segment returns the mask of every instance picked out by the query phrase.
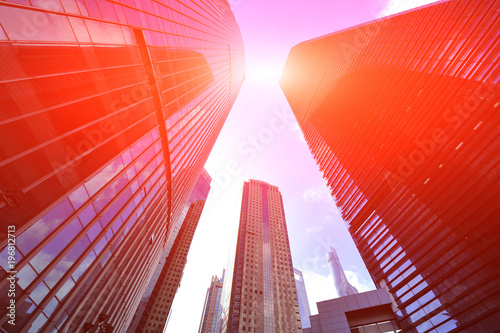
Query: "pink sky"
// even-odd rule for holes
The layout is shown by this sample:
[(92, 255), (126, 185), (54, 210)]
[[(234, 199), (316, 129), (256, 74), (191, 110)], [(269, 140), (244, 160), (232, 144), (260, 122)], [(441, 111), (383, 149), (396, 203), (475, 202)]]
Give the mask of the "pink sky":
[(303, 41), (356, 25), (376, 18), (422, 5), (431, 1), (361, 0), (344, 1), (330, 0), (300, 1), (229, 0), (243, 35), (246, 52), (246, 80), (206, 165), (206, 169), (212, 177), (212, 189), (194, 237), (181, 285), (173, 304), (172, 313), (166, 332), (197, 332), (206, 292), (212, 275), (220, 275), (227, 262), (228, 252), (232, 251), (237, 234), (243, 182), (251, 178), (265, 181), (279, 187), (283, 197), (294, 266), (303, 271), (312, 314), (317, 313), (315, 302), (336, 297), (326, 260), (326, 252), (329, 246), (335, 246), (349, 281), (361, 291), (374, 288), (368, 273), (336, 208), (320, 172), (313, 159), (278, 83), (279, 77), (291, 47)]

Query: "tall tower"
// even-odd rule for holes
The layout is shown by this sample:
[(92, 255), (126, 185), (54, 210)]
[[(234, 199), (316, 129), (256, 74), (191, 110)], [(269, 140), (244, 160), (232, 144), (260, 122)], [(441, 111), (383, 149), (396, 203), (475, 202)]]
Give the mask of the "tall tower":
[[(81, 0), (64, 2), (56, 0), (43, 2), (0, 2), (0, 240), (1, 258), (7, 253), (7, 224), (15, 229), (16, 243), (15, 267), (17, 280), (15, 298), (18, 308), (15, 328), (7, 322), (6, 307), (10, 299), (0, 296), (0, 326), (9, 332), (48, 331), (80, 332), (102, 323), (114, 327), (115, 333), (125, 331), (164, 253), (172, 248), (183, 221), (181, 214), (236, 97), (244, 77), (244, 61), (242, 37), (227, 1), (194, 2), (185, 0), (162, 2), (147, 0), (133, 2)], [(8, 288), (6, 260), (0, 260), (0, 292)]]
[(228, 317), (227, 332), (261, 332), (265, 333), (278, 332), (301, 332), (301, 322), (286, 223), (281, 194), (277, 187), (261, 181), (251, 180), (244, 183), (239, 229), (234, 264), (230, 304), (228, 310)]
[(330, 249), (326, 254), (328, 263), (333, 276), (335, 288), (339, 297), (357, 294), (358, 290), (348, 282), (341, 264), (335, 249), (331, 246)]
[(307, 41), (292, 48), (280, 82), (312, 153), (329, 186), (357, 247), (377, 287), (386, 289), (394, 299), (397, 317), (402, 331), (475, 332), (493, 330), (500, 325), (500, 244), (498, 231), (500, 227), (500, 170), (499, 166), (500, 146), (500, 41), (497, 37), (500, 31), (500, 2), (495, 0), (473, 1), (442, 1)]
[(222, 277), (213, 276), (211, 282), (210, 286), (207, 290), (206, 296), (198, 333), (217, 333), (217, 322), (221, 316), (221, 310), (222, 312), (221, 303), (222, 290), (223, 284), (225, 271), (224, 270)]
[(208, 174), (205, 169), (203, 169), (182, 215), (183, 221), (177, 236), (172, 247), (163, 263), (159, 264), (154, 275), (149, 284), (143, 296), (142, 301), (128, 329), (128, 333), (161, 333), (166, 325), (177, 290), (179, 288), (185, 266), (187, 262), (187, 257), (194, 234), (203, 210), (204, 205), (210, 189), (211, 178)]
[(302, 271), (296, 268), (294, 268), (295, 283), (296, 285), (300, 313), (302, 326), (303, 329), (311, 327), (310, 320), (311, 313), (307, 294), (305, 286), (305, 283)]

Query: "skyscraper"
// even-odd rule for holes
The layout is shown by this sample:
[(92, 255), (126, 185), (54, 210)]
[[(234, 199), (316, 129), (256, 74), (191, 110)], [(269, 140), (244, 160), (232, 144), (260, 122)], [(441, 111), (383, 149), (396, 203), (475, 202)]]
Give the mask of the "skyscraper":
[(331, 246), (330, 249), (326, 254), (329, 267), (333, 276), (333, 279), (336, 291), (339, 297), (341, 297), (356, 294), (359, 292), (355, 287), (350, 284), (346, 277), (343, 269), (335, 249)]
[(222, 311), (221, 304), (222, 286), (223, 288), (224, 275), (225, 271), (220, 279), (213, 275), (210, 286), (207, 290), (206, 296), (198, 333), (217, 333), (217, 321), (219, 320), (221, 311)]
[(310, 328), (310, 318), (311, 313), (303, 276), (302, 272), (294, 267), (294, 274), (299, 306), (302, 328)]
[[(8, 295), (7, 271), (16, 270), (15, 301), (18, 307), (15, 327), (9, 324), (5, 315), (8, 298), (0, 297), (0, 326), (10, 332), (63, 331), (75, 332), (103, 321), (122, 333), (128, 326), (162, 254), (172, 246), (182, 223), (180, 216), (243, 81), (244, 56), (241, 34), (227, 2), (220, 0), (208, 2), (172, 1), (167, 3), (148, 0), (122, 3), (118, 2), (81, 0), (83, 1), (0, 2), (0, 190), (1, 194), (0, 293)], [(8, 267), (6, 224), (14, 227), (17, 238), (14, 270)]]
[(377, 287), (387, 289), (394, 299), (398, 320), (404, 332), (483, 332), (496, 330), (500, 325), (500, 246), (498, 231), (500, 227), (500, 163), (500, 92), (499, 41), (500, 1), (441, 1), (440, 2), (301, 43), (291, 50), (281, 81), (281, 85), (317, 162), (339, 207), (363, 259)]
[(232, 278), (230, 282), (232, 285), (225, 332), (299, 332), (301, 328), (301, 323), (290, 248), (282, 199), (281, 194), (277, 187), (261, 181), (251, 180), (244, 183), (239, 227)]
[(128, 333), (161, 333), (166, 325), (173, 301), (182, 278), (184, 269), (187, 262), (187, 257), (195, 231), (202, 213), (204, 205), (210, 189), (211, 178), (205, 170), (203, 170), (191, 195), (187, 203), (183, 215), (183, 222), (172, 247), (165, 259), (163, 264), (158, 265), (154, 276), (151, 280), (133, 319), (131, 324), (128, 329)]

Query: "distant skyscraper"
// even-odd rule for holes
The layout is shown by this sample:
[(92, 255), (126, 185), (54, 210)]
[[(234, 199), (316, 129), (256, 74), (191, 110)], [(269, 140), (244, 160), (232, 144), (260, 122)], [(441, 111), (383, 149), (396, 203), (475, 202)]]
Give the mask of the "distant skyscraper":
[(232, 286), (228, 311), (226, 332), (232, 333), (239, 332), (281, 332), (299, 332), (301, 328), (301, 322), (292, 262), (282, 199), (281, 194), (277, 187), (261, 181), (251, 180), (244, 184), (239, 228), (232, 280)]
[(302, 328), (306, 328), (310, 327), (310, 318), (311, 313), (303, 276), (302, 272), (294, 267), (295, 284), (296, 284), (300, 314), (301, 318)]
[(191, 195), (186, 206), (183, 216), (183, 222), (175, 241), (164, 262), (158, 265), (156, 274), (150, 282), (132, 322), (128, 329), (128, 333), (161, 333), (166, 325), (167, 319), (170, 313), (171, 307), (182, 277), (191, 243), (204, 206), (205, 201), (210, 190), (210, 186), (211, 178), (205, 170), (203, 170)]
[[(92, 0), (64, 1), (0, 1), (0, 233), (0, 327), (10, 332), (79, 332), (98, 323), (100, 314), (118, 333), (126, 330), (161, 257), (173, 244), (182, 223), (181, 214), (241, 86), (244, 75), (244, 52), (241, 34), (227, 1), (96, 1)], [(23, 307), (17, 312), (15, 328), (6, 321), (7, 289), (7, 225), (15, 226), (16, 244), (16, 304)]]
[(358, 290), (353, 286), (349, 282), (346, 277), (343, 269), (335, 249), (330, 246), (330, 251), (327, 252), (327, 259), (331, 272), (332, 272), (335, 288), (339, 297), (357, 294)]
[(386, 289), (394, 298), (399, 324), (404, 332), (485, 332), (500, 328), (500, 242), (498, 238), (500, 227), (500, 163), (500, 57), (500, 2), (496, 0), (473, 1), (458, 0), (440, 2), (301, 43), (292, 49), (280, 82), (312, 152), (328, 184), (352, 236), (377, 287)]
[(221, 307), (221, 298), (224, 276), (224, 272), (222, 277), (213, 276), (210, 287), (207, 290), (206, 296), (199, 329), (198, 333), (217, 333), (217, 322), (220, 317)]

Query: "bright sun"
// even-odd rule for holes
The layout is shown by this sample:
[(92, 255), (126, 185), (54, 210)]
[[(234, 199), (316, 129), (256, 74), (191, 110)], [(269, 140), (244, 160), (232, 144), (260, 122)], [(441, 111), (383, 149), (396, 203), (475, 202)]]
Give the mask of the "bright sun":
[(246, 72), (246, 80), (255, 82), (261, 84), (278, 84), (283, 68), (283, 64), (278, 63), (262, 62), (256, 62), (254, 63), (247, 63)]

